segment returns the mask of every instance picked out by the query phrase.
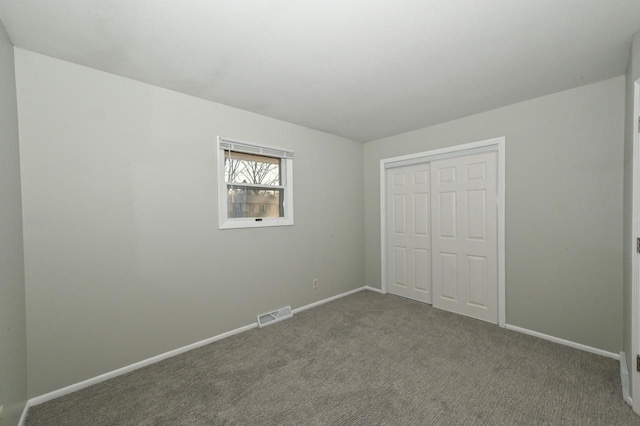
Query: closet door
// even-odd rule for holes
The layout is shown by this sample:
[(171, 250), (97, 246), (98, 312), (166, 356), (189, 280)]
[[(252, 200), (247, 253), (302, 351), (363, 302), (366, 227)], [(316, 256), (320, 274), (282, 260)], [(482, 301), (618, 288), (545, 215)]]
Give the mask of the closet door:
[(388, 289), (389, 293), (428, 303), (432, 302), (431, 291), (430, 211), (430, 168), (429, 163), (420, 164), (388, 169), (386, 173), (387, 193), (387, 229)]
[(431, 176), (433, 276), (433, 306), (450, 311), (494, 323), (498, 321), (497, 230), (497, 181), (496, 152), (491, 152), (431, 162)]

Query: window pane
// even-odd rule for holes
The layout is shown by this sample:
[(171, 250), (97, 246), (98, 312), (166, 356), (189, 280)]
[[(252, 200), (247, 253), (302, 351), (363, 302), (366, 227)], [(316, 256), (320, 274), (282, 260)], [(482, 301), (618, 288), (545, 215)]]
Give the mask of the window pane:
[(272, 157), (229, 151), (224, 151), (225, 181), (229, 183), (241, 183), (264, 185), (272, 185), (277, 186), (281, 185), (281, 159)]
[(284, 217), (284, 189), (259, 189), (228, 185), (227, 190), (227, 205), (229, 218), (237, 218), (254, 217), (258, 218), (273, 217)]

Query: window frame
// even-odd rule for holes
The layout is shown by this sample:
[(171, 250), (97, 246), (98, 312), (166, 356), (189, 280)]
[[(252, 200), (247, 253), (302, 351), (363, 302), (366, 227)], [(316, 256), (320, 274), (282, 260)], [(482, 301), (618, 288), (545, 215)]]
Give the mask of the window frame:
[[(217, 141), (218, 189), (219, 229), (258, 228), (278, 226), (289, 226), (294, 225), (293, 203), (293, 150), (285, 149), (218, 136)], [(227, 189), (228, 183), (225, 179), (225, 152), (234, 152), (240, 152), (271, 157), (280, 158), (280, 173), (281, 185), (273, 188), (283, 189), (284, 198), (283, 203), (284, 217), (256, 217), (236, 218), (228, 217)], [(250, 188), (253, 185), (245, 185)]]

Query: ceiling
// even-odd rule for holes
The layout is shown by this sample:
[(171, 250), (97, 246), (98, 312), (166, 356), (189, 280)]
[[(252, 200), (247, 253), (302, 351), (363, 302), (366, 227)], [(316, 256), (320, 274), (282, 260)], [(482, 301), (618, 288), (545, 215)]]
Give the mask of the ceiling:
[(640, 0), (268, 0), (0, 0), (0, 16), (15, 46), (206, 99), (360, 141), (370, 141), (624, 74), (632, 35), (640, 26)]

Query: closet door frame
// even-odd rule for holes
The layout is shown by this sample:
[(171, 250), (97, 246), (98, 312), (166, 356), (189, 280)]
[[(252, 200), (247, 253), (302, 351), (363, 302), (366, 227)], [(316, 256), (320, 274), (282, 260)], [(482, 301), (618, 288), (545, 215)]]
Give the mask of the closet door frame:
[(498, 325), (502, 328), (506, 327), (506, 301), (505, 262), (505, 190), (506, 186), (505, 171), (506, 167), (505, 160), (505, 136), (491, 139), (401, 156), (387, 158), (380, 160), (380, 209), (381, 215), (380, 219), (381, 229), (381, 290), (385, 295), (388, 289), (387, 222), (387, 210), (386, 170), (397, 167), (434, 161), (442, 159), (468, 155), (484, 152), (497, 152), (498, 181), (497, 194), (497, 216), (498, 222), (497, 226), (498, 248), (497, 258), (498, 268)]

